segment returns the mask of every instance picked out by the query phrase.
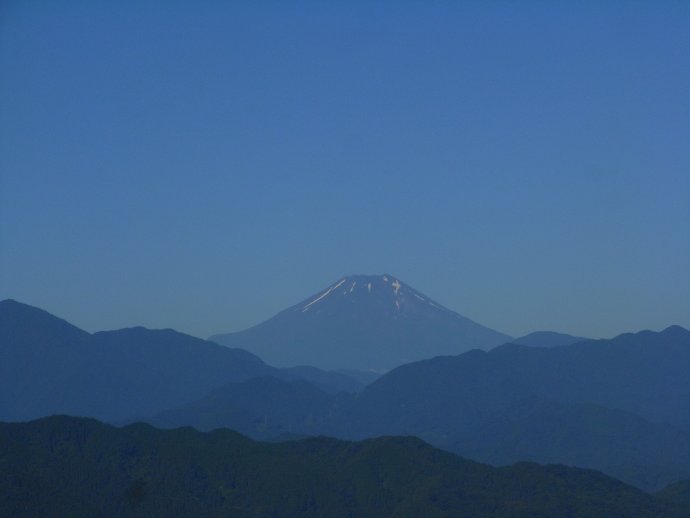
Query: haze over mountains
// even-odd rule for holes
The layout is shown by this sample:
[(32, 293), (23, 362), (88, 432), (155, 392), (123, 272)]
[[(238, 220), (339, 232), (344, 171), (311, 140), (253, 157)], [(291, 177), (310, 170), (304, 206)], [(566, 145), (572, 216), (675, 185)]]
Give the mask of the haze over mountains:
[[(627, 333), (609, 340), (589, 340), (557, 333), (537, 333), (506, 343), (488, 351), (475, 349), (456, 355), (435, 356), (396, 367), (365, 387), (347, 374), (306, 366), (275, 369), (250, 352), (220, 345), (169, 330), (127, 329), (90, 334), (37, 308), (9, 300), (0, 302), (0, 420), (17, 421), (64, 413), (118, 423), (145, 420), (157, 427), (192, 426), (206, 432), (223, 426), (264, 441), (318, 435), (360, 440), (385, 435), (413, 435), (444, 449), (478, 461), (499, 465), (522, 461), (557, 463), (598, 470), (650, 492), (690, 477), (690, 332), (676, 325), (659, 332)], [(343, 278), (320, 294), (252, 329), (245, 336), (279, 336), (278, 329), (300, 333), (313, 322), (318, 330), (310, 338), (346, 336), (355, 343), (331, 364), (352, 359), (352, 365), (363, 366), (394, 357), (396, 343), (407, 343), (407, 354), (428, 352), (424, 335), (432, 345), (459, 329), (456, 345), (472, 331), (488, 337), (495, 333), (443, 308), (390, 276)], [(421, 346), (414, 348), (400, 329), (416, 333)], [(370, 346), (365, 350), (357, 347), (357, 335)], [(289, 340), (284, 338), (278, 351), (290, 350)], [(382, 352), (371, 352), (380, 339)], [(310, 351), (297, 346), (299, 355)], [(365, 360), (353, 361), (357, 352)], [(389, 331), (394, 339), (382, 340)], [(355, 296), (360, 281), (364, 288)]]
[[(677, 325), (658, 333), (648, 331), (622, 335), (610, 340), (594, 340), (556, 348), (539, 348), (507, 344), (488, 352), (473, 351), (454, 357), (440, 357), (406, 365), (392, 371), (366, 388), (335, 428), (341, 431), (347, 426), (351, 437), (396, 433), (416, 435), (436, 445), (477, 459), (499, 463), (512, 462), (521, 450), (522, 459), (568, 463), (600, 469), (638, 485), (658, 488), (677, 477), (688, 477), (690, 465), (690, 332)], [(605, 444), (617, 444), (616, 448), (607, 451)]]
[(315, 368), (275, 369), (247, 351), (228, 348), (171, 330), (150, 330), (140, 327), (90, 334), (42, 310), (10, 300), (0, 301), (0, 420), (24, 420), (59, 413), (92, 417), (115, 422), (135, 416), (146, 416), (203, 396), (211, 390), (231, 381), (242, 381), (258, 376), (273, 376), (283, 379), (309, 379), (316, 385), (329, 391), (356, 390), (362, 385), (343, 374), (325, 372)]
[(256, 354), (272, 365), (284, 367), (307, 364), (326, 369), (350, 369), (386, 371), (405, 363), (441, 355), (456, 355), (471, 349), (487, 349), (510, 341), (511, 337), (483, 326), (442, 306), (389, 274), (379, 275), (356, 275), (341, 278), (324, 290), (283, 311), (266, 321), (246, 330), (234, 333), (214, 335), (209, 340), (232, 347), (240, 347)]
[(475, 350), (456, 356), (440, 357), (404, 365), (386, 374), (355, 396), (330, 396), (308, 385), (265, 379), (227, 384), (200, 400), (151, 417), (148, 422), (165, 427), (191, 425), (203, 431), (225, 426), (262, 440), (283, 434), (324, 435), (355, 439), (385, 435), (415, 435), (433, 444), (473, 459), (500, 465), (522, 460), (557, 463), (597, 469), (642, 488), (656, 491), (669, 483), (690, 476), (690, 332), (675, 325), (659, 333), (649, 331), (622, 335), (611, 340), (586, 341), (568, 346), (544, 348), (507, 344), (487, 352)]

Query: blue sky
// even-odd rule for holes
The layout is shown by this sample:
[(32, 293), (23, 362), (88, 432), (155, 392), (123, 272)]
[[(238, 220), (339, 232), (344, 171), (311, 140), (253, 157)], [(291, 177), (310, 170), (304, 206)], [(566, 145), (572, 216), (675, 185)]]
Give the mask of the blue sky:
[(49, 310), (90, 331), (137, 325), (174, 328), (200, 336), (246, 328), (323, 288), (345, 274), (388, 272), (467, 317), (514, 336), (543, 328), (596, 337), (677, 324), (690, 328), (690, 9), (688, 2), (211, 2), (54, 2), (4, 1), (0, 8), (0, 298), (13, 298)]

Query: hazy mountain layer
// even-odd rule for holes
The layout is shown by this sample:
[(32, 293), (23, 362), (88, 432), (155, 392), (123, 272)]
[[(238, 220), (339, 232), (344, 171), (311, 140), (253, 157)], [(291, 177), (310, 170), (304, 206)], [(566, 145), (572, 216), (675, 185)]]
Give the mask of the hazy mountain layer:
[(660, 333), (646, 332), (622, 335), (612, 340), (585, 342), (553, 349), (508, 345), (486, 352), (474, 351), (455, 357), (442, 357), (398, 367), (364, 389), (356, 398), (315, 396), (316, 389), (264, 379), (226, 386), (199, 401), (167, 412), (151, 421), (160, 426), (192, 425), (204, 430), (220, 426), (234, 427), (256, 438), (268, 438), (284, 433), (332, 435), (347, 438), (360, 438), (384, 435), (416, 435), (434, 444), (477, 460), (500, 464), (524, 460), (562, 463), (598, 469), (650, 491), (690, 475), (690, 431), (686, 424), (690, 411), (688, 384), (690, 377), (690, 332), (674, 326)]
[(658, 333), (649, 331), (621, 335), (611, 340), (593, 340), (556, 348), (543, 348), (506, 344), (488, 352), (474, 351), (454, 357), (440, 357), (401, 366), (366, 387), (358, 401), (359, 418), (353, 421), (366, 423), (370, 433), (375, 430), (386, 434), (391, 427), (395, 429), (424, 426), (446, 430), (450, 424), (461, 426), (487, 417), (517, 401), (528, 398), (554, 400), (569, 403), (588, 403), (628, 411), (651, 421), (665, 422), (690, 429), (690, 332), (676, 325)]
[(469, 461), (435, 449), (415, 438), (391, 437), (352, 443), (322, 438), (275, 444), (257, 443), (228, 430), (205, 434), (189, 429), (162, 431), (140, 423), (119, 429), (88, 419), (55, 417), (24, 424), (0, 424), (0, 462), (4, 473), (0, 480), (0, 515), (17, 517), (50, 516), (62, 517), (123, 516), (239, 516), (282, 517), (298, 516), (361, 517), (403, 516), (494, 517), (683, 517), (690, 512), (688, 507), (651, 496), (597, 472), (557, 466), (541, 466), (525, 463), (498, 469)]
[[(394, 433), (416, 435), (434, 444), (499, 463), (521, 458), (577, 463), (614, 473), (641, 486), (653, 488), (685, 474), (690, 464), (690, 332), (675, 325), (660, 333), (646, 332), (622, 335), (611, 340), (594, 340), (563, 347), (548, 349), (508, 344), (488, 352), (474, 351), (455, 357), (443, 357), (402, 366), (369, 385), (351, 406), (337, 416), (332, 429), (352, 438)], [(525, 400), (558, 402), (516, 411)], [(619, 446), (604, 451), (605, 444)], [(584, 404), (606, 408), (598, 411)]]
[(444, 307), (390, 275), (358, 275), (343, 278), (319, 293), (281, 312), (270, 319), (252, 328), (235, 333), (215, 335), (210, 340), (232, 347), (240, 347), (256, 354), (272, 365), (287, 366), (306, 364), (328, 369), (350, 369), (386, 371), (402, 364), (441, 355), (455, 355), (474, 348), (485, 349), (511, 341), (510, 337), (476, 323)]
[(318, 434), (331, 413), (337, 410), (338, 401), (349, 401), (346, 395), (331, 395), (304, 381), (285, 381), (270, 377), (261, 377), (239, 383), (231, 383), (213, 391), (201, 400), (162, 412), (151, 418), (145, 420), (152, 425), (163, 428), (173, 428), (183, 426), (191, 426), (201, 431), (209, 431), (223, 427), (232, 429), (256, 439), (271, 439), (293, 433), (300, 434)]
[(576, 343), (588, 340), (587, 338), (549, 331), (538, 331), (512, 340), (511, 342), (516, 344), (540, 347), (559, 347)]
[(137, 416), (146, 416), (203, 397), (211, 390), (232, 381), (242, 381), (258, 376), (274, 376), (286, 379), (308, 379), (326, 390), (355, 390), (362, 385), (341, 373), (327, 373), (314, 368), (280, 370), (267, 365), (255, 355), (239, 349), (232, 349), (170, 330), (149, 330), (142, 327), (89, 334), (46, 312), (11, 300), (0, 301), (0, 420), (25, 420), (57, 413), (96, 417), (107, 421), (118, 421)]
[[(549, 349), (508, 344), (488, 352), (473, 351), (457, 356), (436, 358), (402, 366), (381, 377), (356, 397), (329, 394), (355, 381), (345, 376), (309, 367), (274, 369), (246, 351), (234, 350), (168, 330), (152, 331), (141, 328), (89, 334), (41, 310), (11, 301), (0, 302), (0, 417), (5, 420), (23, 420), (56, 413), (93, 416), (112, 421), (157, 415), (158, 423), (167, 426), (192, 424), (204, 429), (228, 425), (260, 438), (299, 434), (328, 434), (352, 439), (388, 434), (416, 435), (436, 445), (471, 457), (500, 464), (521, 459), (565, 463), (596, 468), (650, 490), (688, 475), (688, 431), (690, 427), (690, 333), (676, 325), (660, 333), (644, 332)], [(287, 382), (276, 379), (309, 379), (314, 385)]]

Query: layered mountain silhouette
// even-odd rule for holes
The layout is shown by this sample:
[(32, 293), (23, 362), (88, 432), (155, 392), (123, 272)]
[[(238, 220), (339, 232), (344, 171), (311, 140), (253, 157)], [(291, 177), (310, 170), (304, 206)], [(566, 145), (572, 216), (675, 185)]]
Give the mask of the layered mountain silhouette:
[[(156, 426), (173, 427), (191, 425), (203, 430), (229, 426), (259, 439), (327, 434), (349, 440), (388, 435), (415, 435), (438, 447), (475, 459), (501, 465), (520, 460), (561, 463), (597, 469), (647, 490), (659, 489), (668, 483), (690, 477), (690, 332), (676, 325), (659, 332), (644, 331), (607, 340), (589, 340), (567, 345), (544, 347), (508, 343), (488, 351), (474, 350), (456, 356), (441, 356), (400, 366), (385, 374), (355, 395), (341, 392), (361, 385), (345, 374), (304, 366), (282, 369), (271, 367), (250, 352), (225, 347), (169, 330), (128, 329), (90, 334), (41, 310), (11, 300), (0, 302), (0, 420), (17, 421), (59, 413), (93, 417), (110, 422), (131, 422), (132, 418), (147, 416)], [(307, 313), (334, 294), (335, 289), (299, 307)], [(404, 303), (399, 300), (393, 311), (403, 311)]]
[(365, 388), (357, 397), (333, 397), (311, 388), (265, 379), (229, 384), (200, 400), (149, 419), (154, 425), (168, 427), (191, 425), (205, 431), (225, 425), (262, 440), (285, 433), (318, 435), (322, 434), (352, 439), (390, 435), (415, 435), (437, 446), (474, 459), (500, 465), (522, 460), (559, 463), (597, 469), (642, 488), (656, 490), (671, 482), (690, 477), (690, 331), (675, 326), (658, 333), (647, 331), (553, 348), (507, 344), (487, 352), (474, 350), (455, 357), (439, 357), (398, 367)]
[(90, 334), (42, 310), (10, 300), (0, 301), (0, 419), (12, 421), (29, 419), (59, 413), (95, 417), (103, 420), (116, 422), (139, 415), (145, 416), (201, 398), (210, 391), (232, 381), (243, 381), (259, 376), (273, 376), (283, 379), (307, 379), (327, 391), (356, 390), (362, 385), (341, 373), (328, 373), (315, 368), (277, 369), (269, 366), (256, 356), (244, 350), (232, 349), (170, 330), (150, 330), (140, 327)]
[[(681, 475), (679, 466), (686, 470), (690, 462), (690, 333), (677, 325), (658, 333), (648, 331), (622, 335), (610, 340), (593, 340), (556, 348), (542, 348), (507, 344), (488, 352), (474, 351), (459, 356), (436, 358), (399, 367), (368, 386), (335, 428), (348, 428), (352, 438), (393, 433), (416, 435), (434, 444), (471, 457), (481, 451), (505, 452), (501, 457), (483, 458), (498, 463), (516, 458), (503, 447), (524, 455), (532, 448), (526, 460), (556, 459), (560, 462), (573, 462), (572, 449), (588, 448), (590, 459), (597, 459), (597, 469), (609, 470), (619, 476), (625, 471), (628, 481), (649, 487), (656, 487)], [(611, 439), (622, 445), (615, 461), (609, 456), (596, 454), (596, 450)], [(655, 463), (673, 468), (655, 482), (640, 474), (656, 470)], [(597, 413), (587, 404), (611, 410)], [(638, 456), (626, 454), (625, 448), (641, 452)], [(550, 414), (558, 425), (550, 425), (545, 413)], [(489, 434), (491, 425), (504, 428)], [(677, 461), (669, 462), (669, 455), (675, 455)], [(465, 440), (474, 447), (462, 447)], [(524, 405), (517, 413), (516, 405)], [(578, 428), (578, 423), (590, 423)], [(656, 452), (648, 456), (651, 447)]]
[(315, 438), (275, 444), (260, 444), (227, 429), (204, 435), (189, 428), (163, 431), (140, 423), (117, 429), (89, 419), (58, 416), (28, 423), (0, 424), (0, 462), (4, 473), (0, 480), (0, 515), (17, 517), (42, 516), (285, 516), (350, 516), (367, 517), (398, 516), (509, 517), (565, 516), (600, 517), (685, 517), (690, 511), (679, 490), (672, 488), (666, 497), (650, 495), (596, 472), (554, 465), (546, 466), (524, 463), (498, 469), (476, 463), (436, 449), (413, 437), (386, 437), (354, 443), (325, 438)]
[(609, 340), (593, 340), (556, 348), (543, 348), (506, 344), (488, 352), (476, 351), (453, 357), (440, 357), (405, 365), (392, 371), (367, 387), (358, 399), (359, 411), (371, 408), (363, 421), (372, 429), (379, 426), (382, 433), (390, 426), (410, 426), (427, 427), (431, 430), (447, 419), (463, 423), (487, 416), (517, 401), (527, 398), (551, 399), (568, 403), (589, 403), (627, 411), (652, 421), (663, 422), (690, 429), (690, 332), (679, 326), (672, 326), (661, 332), (646, 331), (624, 334)]
[(342, 278), (324, 290), (281, 312), (265, 322), (243, 331), (212, 336), (210, 340), (232, 347), (239, 347), (255, 353), (270, 364), (283, 367), (306, 364), (328, 369), (351, 369), (385, 371), (405, 363), (442, 355), (456, 355), (471, 349), (485, 349), (511, 341), (511, 337), (483, 326), (444, 307), (389, 274), (381, 275), (358, 275)]

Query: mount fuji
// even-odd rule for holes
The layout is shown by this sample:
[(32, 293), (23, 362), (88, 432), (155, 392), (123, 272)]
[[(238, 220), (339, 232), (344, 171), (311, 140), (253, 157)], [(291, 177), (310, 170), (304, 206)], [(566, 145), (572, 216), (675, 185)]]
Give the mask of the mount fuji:
[(212, 336), (210, 340), (226, 346), (243, 348), (256, 354), (270, 364), (277, 366), (311, 365), (326, 369), (356, 369), (370, 371), (386, 371), (405, 363), (442, 355), (457, 355), (471, 349), (487, 349), (510, 341), (511, 337), (483, 326), (441, 305), (389, 274), (377, 275), (358, 275), (343, 277), (320, 292), (283, 311), (266, 321), (243, 331)]

